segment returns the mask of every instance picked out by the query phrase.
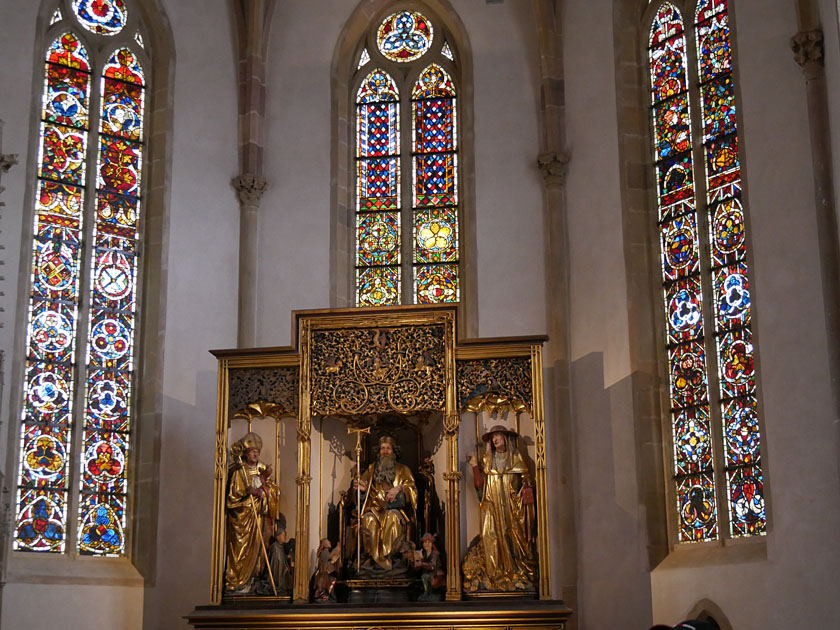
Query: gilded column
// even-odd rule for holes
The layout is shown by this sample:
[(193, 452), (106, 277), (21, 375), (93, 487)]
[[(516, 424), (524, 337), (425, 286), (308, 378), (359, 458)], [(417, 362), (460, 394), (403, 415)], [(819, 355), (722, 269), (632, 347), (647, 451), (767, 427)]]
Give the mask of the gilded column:
[(460, 600), (462, 586), (460, 562), (460, 480), (462, 476), (459, 470), (458, 438), (460, 418), (457, 405), (455, 347), (455, 321), (449, 317), (445, 324), (445, 344), (446, 386), (444, 418), (444, 426), (447, 454), (447, 468), (443, 476), (446, 483), (446, 537), (447, 581), (446, 600)]
[(309, 524), (311, 469), (311, 406), (310, 385), (311, 381), (310, 360), (310, 322), (303, 321), (300, 325), (300, 338), (299, 345), (301, 353), (300, 364), (299, 412), (297, 424), (298, 450), (297, 500), (294, 593), (293, 597), (295, 602), (304, 603), (308, 601), (310, 572), (309, 567)]
[(218, 361), (217, 392), (217, 413), (214, 473), (214, 515), (212, 531), (211, 576), (211, 604), (221, 604), (224, 582), (225, 546), (225, 500), (227, 476), (227, 438), (229, 395), (229, 369), (227, 360), (223, 359)]
[(533, 399), (532, 411), (535, 428), (535, 441), (537, 512), (539, 576), (539, 599), (551, 599), (550, 576), (551, 563), (550, 558), (548, 512), (548, 501), (546, 463), (545, 428), (543, 397), (543, 376), (542, 355), (541, 346), (531, 346), (531, 372)]
[[(447, 581), (446, 600), (461, 600), (460, 537), (460, 507), (459, 485), (462, 474), (457, 470), (458, 464), (458, 415), (445, 419), (447, 452), (447, 470), (443, 476), (446, 483), (446, 546), (447, 568)], [(454, 425), (454, 430), (450, 431)]]

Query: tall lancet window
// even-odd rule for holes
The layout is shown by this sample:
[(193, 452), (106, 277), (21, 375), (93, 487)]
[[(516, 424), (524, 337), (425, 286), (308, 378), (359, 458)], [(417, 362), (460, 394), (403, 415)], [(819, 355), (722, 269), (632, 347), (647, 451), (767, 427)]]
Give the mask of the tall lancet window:
[(31, 277), (20, 437), (20, 456), (13, 541), (14, 550), (61, 553), (72, 549), (83, 555), (122, 556), (126, 552), (128, 479), (127, 470), (133, 407), (134, 341), (137, 335), (137, 261), (141, 208), (141, 181), (144, 147), (144, 100), (147, 87), (143, 67), (142, 37), (127, 0), (74, 0), (57, 4), (47, 33), (33, 226)]
[(675, 490), (679, 542), (762, 535), (766, 529), (755, 370), (751, 328), (751, 307), (732, 68), (727, 0), (700, 0), (695, 7), (693, 27), (687, 28), (679, 9), (668, 1), (657, 8), (650, 32), (649, 55), (652, 96), (652, 119), (668, 353)]
[(441, 29), (420, 12), (407, 10), (391, 13), (372, 28), (360, 53), (354, 84), (355, 88), (356, 226), (355, 252), (356, 306), (370, 306), (418, 303), (458, 302), (460, 293), (459, 270), (459, 182), (457, 117), (456, 58)]

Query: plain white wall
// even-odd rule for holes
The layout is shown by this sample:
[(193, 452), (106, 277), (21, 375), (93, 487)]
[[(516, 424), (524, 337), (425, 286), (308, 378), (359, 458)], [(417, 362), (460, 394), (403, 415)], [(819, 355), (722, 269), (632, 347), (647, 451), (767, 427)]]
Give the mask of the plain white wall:
[(225, 1), (169, 0), (164, 4), (173, 30), (176, 60), (175, 76), (171, 204), (169, 209), (168, 286), (166, 304), (166, 334), (157, 547), (157, 572), (155, 584), (146, 590), (145, 627), (187, 627), (181, 618), (197, 604), (209, 601), (209, 585), (216, 408), (216, 361), (208, 349), (232, 347), (236, 344), (236, 329), (239, 205), (230, 182), (237, 173), (237, 84), (231, 8)]

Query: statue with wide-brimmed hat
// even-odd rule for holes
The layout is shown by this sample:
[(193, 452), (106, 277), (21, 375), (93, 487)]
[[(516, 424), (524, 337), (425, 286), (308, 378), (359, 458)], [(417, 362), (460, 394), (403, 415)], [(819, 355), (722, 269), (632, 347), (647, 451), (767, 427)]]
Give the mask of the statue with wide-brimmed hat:
[(534, 592), (537, 563), (535, 549), (535, 515), (534, 494), (529, 470), (519, 448), (520, 436), (516, 431), (500, 425), (495, 425), (481, 437), (486, 446), (480, 462), (472, 455), (467, 458), (472, 469), (474, 484), (479, 496), (481, 521), (480, 536), (469, 549), (462, 564), (465, 592)]

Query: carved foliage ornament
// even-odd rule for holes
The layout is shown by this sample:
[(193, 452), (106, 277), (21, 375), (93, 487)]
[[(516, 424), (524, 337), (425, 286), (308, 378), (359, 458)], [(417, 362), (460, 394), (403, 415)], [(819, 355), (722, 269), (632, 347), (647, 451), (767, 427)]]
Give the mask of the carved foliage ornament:
[(811, 31), (802, 31), (796, 34), (791, 40), (791, 47), (793, 51), (796, 62), (805, 69), (811, 64), (820, 65), (824, 64), (824, 54), (823, 33), (819, 30), (813, 30)]
[(444, 410), (445, 396), (444, 325), (438, 325), (318, 331), (313, 333), (311, 342), (312, 412), (324, 415), (334, 414), (343, 415), (371, 414), (395, 411), (402, 414)]
[[(268, 411), (282, 409), (285, 415), (297, 416), (299, 391), (299, 370), (296, 366), (279, 368), (255, 368), (231, 369), (229, 373), (229, 402), (228, 417), (254, 417), (255, 406), (258, 402), (260, 408)], [(276, 412), (265, 414), (276, 416)]]
[(485, 409), (492, 412), (505, 410), (507, 408), (517, 411), (532, 411), (532, 394), (531, 363), (529, 357), (513, 357), (470, 360), (460, 360), (456, 362), (458, 399), (459, 411), (479, 411)]

